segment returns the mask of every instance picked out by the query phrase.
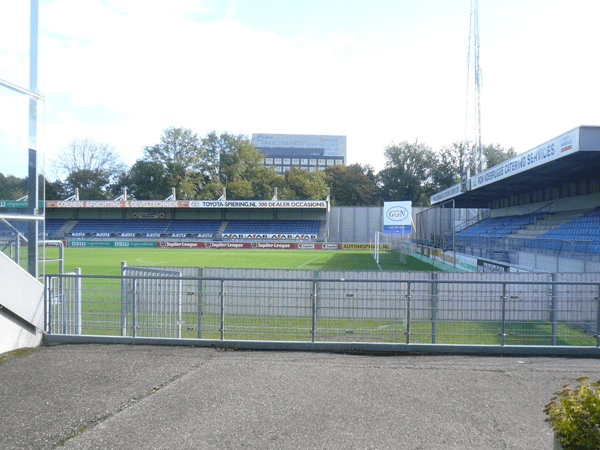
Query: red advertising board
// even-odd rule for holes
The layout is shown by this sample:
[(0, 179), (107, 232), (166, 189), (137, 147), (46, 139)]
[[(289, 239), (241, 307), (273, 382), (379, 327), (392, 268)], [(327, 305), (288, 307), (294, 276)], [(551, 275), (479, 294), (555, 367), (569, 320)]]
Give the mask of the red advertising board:
[(340, 248), (339, 244), (335, 243), (299, 243), (277, 242), (224, 242), (220, 241), (216, 242), (211, 241), (207, 242), (189, 241), (166, 241), (157, 243), (157, 248), (189, 248), (212, 249), (282, 249), (287, 250), (296, 249), (305, 250), (309, 249), (313, 250), (336, 250)]

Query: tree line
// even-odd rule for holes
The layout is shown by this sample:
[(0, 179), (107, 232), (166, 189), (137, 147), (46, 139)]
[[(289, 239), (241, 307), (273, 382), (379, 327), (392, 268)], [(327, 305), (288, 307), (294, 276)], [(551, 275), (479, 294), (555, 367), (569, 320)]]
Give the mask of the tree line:
[[(45, 196), (49, 201), (67, 198), (78, 189), (80, 198), (89, 200), (112, 199), (120, 195), (125, 187), (131, 197), (144, 200), (165, 199), (175, 190), (177, 199), (215, 199), (220, 197), (225, 186), (228, 199), (271, 199), (276, 186), (279, 199), (320, 199), (325, 197), (329, 186), (332, 204), (355, 206), (381, 206), (384, 201), (411, 200), (414, 205), (428, 205), (430, 196), (457, 183), (461, 174), (468, 169), (475, 174), (476, 152), (473, 143), (458, 142), (435, 151), (424, 143), (403, 141), (389, 144), (384, 151), (384, 168), (377, 174), (371, 165), (354, 164), (328, 167), (322, 171), (310, 172), (296, 167), (279, 175), (273, 167), (263, 166), (263, 157), (246, 135), (211, 132), (203, 137), (186, 128), (171, 127), (163, 130), (159, 142), (143, 149), (143, 156), (128, 168), (111, 145), (87, 139), (73, 141), (49, 163), (56, 177), (52, 180), (46, 177)], [(15, 199), (27, 194), (26, 179), (0, 174), (0, 199)], [(517, 154), (513, 148), (506, 149), (497, 144), (483, 146), (484, 167), (491, 167)]]

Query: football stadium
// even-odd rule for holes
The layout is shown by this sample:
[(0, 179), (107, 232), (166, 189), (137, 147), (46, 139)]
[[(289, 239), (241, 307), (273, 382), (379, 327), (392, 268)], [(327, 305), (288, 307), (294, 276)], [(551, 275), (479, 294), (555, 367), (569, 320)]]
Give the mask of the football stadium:
[[(404, 198), (393, 198), (379, 206), (340, 206), (332, 204), (329, 191), (325, 198), (290, 200), (279, 199), (275, 185), (271, 198), (228, 200), (226, 183), (221, 196), (213, 199), (177, 199), (175, 193), (163, 200), (133, 198), (125, 192), (113, 200), (80, 199), (77, 192), (61, 201), (44, 197), (44, 168), (38, 151), (44, 99), (38, 81), (38, 2), (31, 1), (28, 61), (22, 64), (24, 76), (11, 81), (0, 80), (0, 88), (15, 111), (27, 111), (27, 125), (14, 130), (15, 135), (26, 129), (27, 196), (0, 198), (0, 282), (9, 288), (0, 293), (0, 352), (46, 343), (65, 342), (141, 343), (252, 348), (278, 348), (340, 351), (502, 354), (597, 355), (600, 347), (600, 182), (600, 126), (581, 126), (568, 131), (560, 130), (549, 141), (471, 176), (466, 172), (459, 183), (431, 196), (428, 207), (414, 206)], [(297, 165), (315, 171), (339, 164), (325, 143), (339, 145), (339, 161), (345, 165), (345, 136), (312, 136), (300, 146), (297, 135), (256, 135), (265, 158), (282, 159), (278, 170), (283, 173)], [(293, 145), (308, 152), (302, 157)]]
[[(32, 288), (39, 303), (29, 312), (23, 303), (2, 305), (16, 324), (29, 318), (31, 335), (49, 342), (161, 342), (263, 348), (369, 349), (373, 351), (404, 351), (525, 352), (549, 354), (596, 354), (598, 348), (600, 237), (600, 195), (597, 175), (600, 164), (600, 127), (582, 126), (563, 134), (523, 154), (487, 170), (431, 197), (431, 207), (412, 207), (406, 202), (389, 202), (381, 207), (332, 207), (328, 198), (303, 201), (178, 200), (46, 201), (38, 236), (39, 282)], [(28, 205), (26, 201), (2, 201), (3, 276), (12, 281), (24, 277), (15, 261), (29, 262), (31, 221), (13, 219)]]

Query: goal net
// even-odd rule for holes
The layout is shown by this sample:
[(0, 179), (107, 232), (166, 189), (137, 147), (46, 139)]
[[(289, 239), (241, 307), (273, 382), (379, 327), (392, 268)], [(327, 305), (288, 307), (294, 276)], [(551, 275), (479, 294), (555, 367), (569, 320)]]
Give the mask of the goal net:
[(376, 231), (375, 233), (374, 240), (371, 251), (376, 262), (378, 265), (380, 262), (380, 258), (382, 254), (392, 254), (394, 257), (399, 258), (402, 263), (407, 263), (407, 255), (409, 252), (409, 245), (408, 236), (406, 235), (387, 234)]

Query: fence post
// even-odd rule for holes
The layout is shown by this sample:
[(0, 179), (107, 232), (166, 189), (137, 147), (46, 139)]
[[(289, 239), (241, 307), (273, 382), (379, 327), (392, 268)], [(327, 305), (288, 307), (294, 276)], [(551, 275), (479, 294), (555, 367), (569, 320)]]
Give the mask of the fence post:
[(501, 346), (505, 346), (506, 332), (506, 298), (507, 300), (506, 291), (506, 283), (502, 283), (502, 295), (501, 297), (502, 301), (501, 324)]
[(178, 303), (177, 308), (178, 308), (177, 319), (178, 326), (177, 330), (178, 336), (181, 340), (182, 334), (182, 297), (183, 285), (183, 281), (182, 279), (183, 275), (180, 271), (179, 273), (178, 288), (178, 300), (177, 298)]
[(600, 283), (597, 287), (597, 298), (596, 296), (597, 304), (597, 321), (596, 340), (596, 347), (600, 347)]
[(137, 287), (136, 278), (132, 279), (132, 313), (132, 336), (136, 338), (137, 332), (136, 328), (137, 326), (136, 316), (137, 308)]
[(438, 286), (436, 280), (437, 280), (437, 276), (436, 272), (432, 272), (431, 275), (431, 309), (432, 331), (432, 344), (436, 344), (436, 330), (437, 308), (437, 304)]
[(410, 344), (411, 326), (411, 283), (409, 280), (407, 283), (407, 289), (406, 300), (407, 298), (406, 307), (406, 318), (407, 322), (406, 331), (406, 344)]
[(221, 294), (220, 292), (221, 310), (220, 329), (221, 335), (220, 339), (224, 341), (225, 335), (225, 310), (224, 312), (225, 304), (225, 303), (224, 280), (222, 278), (220, 281)]
[(202, 318), (203, 312), (202, 308), (203, 288), (201, 276), (202, 277), (203, 268), (199, 267), (198, 270), (198, 308), (198, 316), (197, 320), (198, 334), (198, 339), (202, 339)]
[(51, 317), (50, 313), (52, 309), (51, 300), (52, 297), (51, 292), (51, 278), (46, 273), (44, 276), (44, 329), (47, 333), (51, 334)]
[[(554, 346), (557, 344), (557, 324), (556, 291), (555, 292), (556, 287), (554, 283), (550, 286), (550, 298), (551, 328), (552, 326), (551, 332), (552, 336), (551, 337), (551, 345)], [(551, 281), (555, 283), (557, 274), (555, 273), (550, 273)]]
[(82, 335), (82, 299), (81, 276), (81, 268), (74, 268), (75, 276), (74, 290), (75, 304), (75, 335)]
[(311, 341), (316, 343), (317, 327), (317, 280), (312, 279), (311, 306)]
[(122, 261), (121, 264), (121, 325), (121, 336), (127, 336), (127, 302), (126, 304), (127, 296), (127, 291), (126, 287), (127, 281), (123, 277), (126, 272), (127, 265), (126, 261)]

